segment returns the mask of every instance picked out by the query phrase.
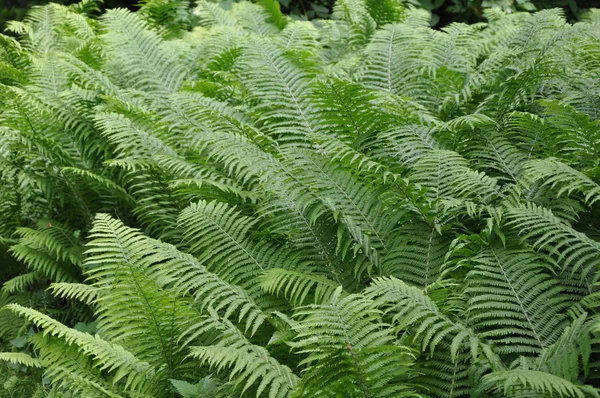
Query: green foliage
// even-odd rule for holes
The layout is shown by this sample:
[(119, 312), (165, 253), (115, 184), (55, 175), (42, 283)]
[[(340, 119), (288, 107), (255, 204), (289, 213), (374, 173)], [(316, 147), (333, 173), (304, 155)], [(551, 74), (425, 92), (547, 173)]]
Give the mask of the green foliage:
[(24, 21), (10, 24), (13, 37), (0, 35), (0, 280), (0, 378), (3, 396), (151, 398), (170, 397), (596, 397), (600, 371), (600, 291), (600, 163), (598, 11), (573, 25), (556, 9), (533, 14), (488, 10), (486, 24), (453, 24), (433, 31), (429, 14), (394, 1), (340, 0), (333, 7), (332, 19), (299, 20), (284, 14), (277, 1), (199, 2), (191, 11), (186, 1), (146, 0), (136, 13), (116, 8), (96, 17), (95, 2), (35, 7)]

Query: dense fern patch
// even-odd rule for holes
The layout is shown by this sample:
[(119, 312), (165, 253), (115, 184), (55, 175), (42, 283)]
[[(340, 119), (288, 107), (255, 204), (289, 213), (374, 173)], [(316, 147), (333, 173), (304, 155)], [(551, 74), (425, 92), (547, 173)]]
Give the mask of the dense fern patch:
[(25, 22), (9, 25), (19, 39), (0, 35), (0, 237), (3, 287), (0, 297), (0, 359), (13, 368), (8, 389), (33, 368), (51, 397), (588, 397), (600, 396), (600, 295), (598, 285), (600, 257), (600, 14), (593, 10), (583, 22), (569, 25), (558, 10), (505, 14), (490, 8), (485, 25), (453, 24), (439, 31), (429, 28), (428, 14), (393, 1), (338, 0), (331, 20), (298, 21), (282, 15), (276, 1), (221, 3), (200, 0), (194, 11), (177, 1), (147, 1), (137, 14), (116, 8), (95, 19), (87, 14), (92, 0), (68, 7), (52, 4), (32, 10)]

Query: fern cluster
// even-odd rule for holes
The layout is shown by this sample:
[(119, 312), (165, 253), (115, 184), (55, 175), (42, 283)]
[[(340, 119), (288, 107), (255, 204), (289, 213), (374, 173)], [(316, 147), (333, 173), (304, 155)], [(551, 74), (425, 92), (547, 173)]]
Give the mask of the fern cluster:
[(399, 1), (337, 0), (331, 20), (296, 21), (282, 14), (276, 0), (224, 2), (201, 1), (190, 11), (186, 1), (146, 0), (138, 13), (116, 8), (97, 18), (90, 16), (95, 0), (85, 0), (69, 7), (53, 4), (32, 9), (25, 21), (9, 24), (16, 38), (0, 35), (0, 242), (3, 263), (0, 302), (0, 359), (21, 368), (42, 368), (50, 396), (59, 397), (595, 397), (600, 396), (600, 124), (600, 13), (592, 10), (585, 21), (569, 25), (558, 10), (506, 14), (490, 8), (486, 23), (431, 29), (428, 13), (402, 6)]

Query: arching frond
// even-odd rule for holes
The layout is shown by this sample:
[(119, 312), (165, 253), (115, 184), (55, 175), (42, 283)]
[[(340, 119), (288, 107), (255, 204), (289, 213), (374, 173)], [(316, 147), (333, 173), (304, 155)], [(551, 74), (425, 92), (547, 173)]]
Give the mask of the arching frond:
[(60, 223), (53, 220), (41, 220), (37, 229), (23, 228), (16, 230), (21, 237), (18, 244), (12, 246), (11, 250), (16, 258), (28, 265), (37, 275), (31, 274), (32, 282), (44, 276), (59, 282), (65, 281), (74, 282), (80, 278), (78, 269), (82, 261), (82, 250), (79, 240), (80, 232), (74, 233)]
[(375, 306), (382, 309), (386, 315), (391, 317), (393, 326), (399, 331), (407, 329), (414, 331), (413, 338), (420, 341), (423, 349), (429, 348), (432, 354), (435, 350), (437, 345), (445, 339), (451, 344), (451, 353), (453, 362), (462, 344), (468, 344), (475, 358), (479, 350), (479, 339), (474, 332), (462, 323), (451, 318), (441, 312), (437, 306), (421, 289), (411, 286), (396, 278), (395, 277), (375, 279), (373, 283), (365, 292), (366, 296), (374, 301)]
[(353, 48), (361, 47), (368, 42), (371, 37), (375, 32), (377, 24), (370, 13), (364, 0), (344, 0), (336, 2), (333, 12), (333, 17), (337, 19), (345, 21), (349, 26), (351, 35), (350, 34), (349, 41)]
[[(399, 209), (394, 212), (385, 213), (376, 191), (367, 189), (365, 185), (353, 177), (352, 174), (332, 162), (328, 162), (324, 158), (305, 151), (286, 151), (285, 163), (292, 174), (298, 175), (300, 184), (295, 186), (294, 190), (304, 190), (308, 186), (323, 203), (344, 226), (357, 244), (354, 248), (355, 252), (361, 248), (365, 256), (371, 260), (372, 264), (378, 268), (381, 266), (381, 256), (388, 252), (390, 243), (387, 238), (398, 221), (402, 214)], [(342, 250), (344, 256), (349, 247), (338, 246), (338, 250)], [(304, 170), (300, 176), (296, 173), (300, 170)], [(295, 196), (305, 192), (293, 192)]]
[(552, 256), (568, 270), (572, 273), (578, 272), (584, 278), (595, 269), (600, 253), (600, 244), (582, 233), (575, 230), (569, 225), (556, 217), (552, 212), (531, 202), (525, 204), (507, 205), (506, 210), (506, 215), (509, 221), (508, 225), (517, 230), (526, 239), (530, 242), (535, 249), (546, 252)]
[(302, 378), (295, 396), (329, 396), (341, 394), (388, 397), (405, 397), (418, 396), (405, 384), (410, 376), (409, 368), (412, 360), (409, 350), (405, 347), (393, 345), (393, 335), (379, 322), (378, 312), (371, 301), (355, 295), (343, 296), (339, 287), (329, 301), (319, 305), (309, 305), (296, 312), (295, 317), (302, 321), (295, 326), (298, 334), (292, 346), (301, 353), (309, 355), (302, 362), (311, 365)]
[(392, 249), (388, 255), (384, 257), (383, 262), (384, 274), (395, 277), (401, 280), (415, 285), (421, 288), (425, 288), (430, 284), (435, 282), (440, 274), (442, 265), (449, 250), (450, 242), (447, 236), (440, 235), (434, 226), (429, 226), (423, 223), (419, 224), (406, 225), (398, 229), (397, 233), (402, 237), (401, 242)]
[(114, 382), (119, 381), (122, 377), (126, 377), (126, 386), (134, 388), (148, 377), (149, 378), (153, 377), (154, 370), (148, 363), (140, 360), (121, 347), (110, 343), (98, 337), (95, 337), (89, 334), (70, 329), (51, 318), (37, 311), (20, 306), (16, 304), (8, 304), (6, 308), (25, 318), (42, 328), (49, 334), (58, 338), (64, 339), (67, 344), (76, 346), (85, 354), (93, 358), (98, 366), (104, 371), (112, 373)]
[(123, 9), (116, 9), (108, 12), (101, 18), (106, 31), (103, 38), (107, 46), (108, 54), (114, 65), (119, 64), (118, 69), (112, 67), (111, 74), (116, 76), (118, 80), (125, 80), (135, 88), (164, 94), (174, 92), (179, 86), (187, 71), (176, 62), (176, 57), (169, 46), (161, 42), (159, 36), (148, 27), (137, 15)]
[(530, 183), (541, 182), (543, 186), (550, 186), (551, 189), (558, 188), (557, 195), (559, 197), (565, 193), (570, 196), (574, 191), (582, 193), (585, 197), (585, 201), (591, 205), (600, 199), (600, 186), (584, 174), (553, 158), (541, 160), (533, 160), (528, 162), (524, 167), (524, 179)]
[(222, 330), (223, 335), (220, 341), (213, 345), (192, 347), (190, 355), (218, 371), (232, 367), (229, 377), (235, 388), (239, 388), (242, 393), (250, 389), (259, 397), (263, 392), (268, 393), (272, 397), (287, 397), (297, 384), (298, 378), (288, 367), (279, 363), (276, 359), (269, 355), (268, 351), (263, 347), (251, 344), (235, 327), (228, 322), (224, 322)]
[(495, 372), (483, 377), (479, 390), (483, 392), (478, 395), (483, 397), (487, 393), (492, 392), (500, 394), (505, 397), (522, 397), (528, 394), (536, 393), (547, 394), (551, 396), (585, 398), (590, 393), (594, 396), (598, 396), (597, 392), (587, 386), (579, 385), (548, 373), (534, 370), (517, 369), (500, 372)]
[(261, 277), (261, 286), (267, 293), (276, 294), (281, 293), (295, 305), (300, 305), (304, 304), (308, 296), (314, 297), (314, 301), (318, 304), (328, 300), (338, 286), (338, 284), (322, 276), (281, 269), (276, 268), (267, 271)]
[[(124, 267), (130, 267), (131, 276), (140, 290), (145, 286), (141, 283), (147, 283), (150, 290), (153, 282), (160, 288), (174, 289), (178, 293), (190, 293), (201, 309), (210, 307), (217, 311), (222, 311), (225, 318), (237, 313), (239, 322), (246, 321), (246, 330), (250, 329), (255, 333), (266, 317), (245, 291), (236, 286), (230, 285), (208, 270), (192, 256), (180, 252), (173, 246), (150, 239), (135, 230), (127, 228), (121, 223), (104, 215), (98, 215), (91, 235), (93, 239), (88, 245), (88, 253), (99, 253), (87, 259), (86, 264), (90, 268), (89, 274), (93, 276), (97, 275), (104, 278), (95, 284), (101, 292), (115, 282), (111, 279), (119, 277), (117, 271)], [(178, 315), (175, 311), (176, 307), (185, 303), (177, 303), (174, 296), (163, 299), (173, 300), (164, 316), (192, 316), (194, 312), (181, 308), (182, 313)], [(84, 290), (77, 289), (79, 293), (69, 293), (70, 288), (66, 286), (67, 290), (59, 285), (53, 289), (62, 294), (70, 294), (80, 299), (84, 296), (92, 297)], [(145, 299), (148, 306), (154, 306), (150, 300), (157, 299), (157, 310), (163, 308), (159, 304), (162, 299), (160, 295), (154, 298), (150, 296)], [(115, 299), (113, 295), (98, 297), (97, 302)], [(191, 319), (181, 323), (183, 328)]]
[(560, 285), (537, 259), (533, 253), (524, 250), (488, 248), (483, 250), (471, 260), (474, 266), (466, 278), (467, 284), (466, 293), (470, 296), (468, 322), (482, 337), (494, 341), (497, 346), (496, 352), (504, 354), (540, 352), (545, 349), (558, 338), (558, 334), (564, 327), (565, 317), (559, 313), (570, 304)]
[(255, 292), (259, 287), (254, 283), (254, 279), (262, 272), (277, 266), (286, 266), (290, 269), (296, 268), (295, 260), (288, 251), (271, 242), (252, 241), (250, 237), (250, 231), (258, 221), (248, 217), (242, 216), (239, 211), (223, 203), (202, 201), (191, 205), (182, 212), (180, 217), (179, 222), (184, 231), (183, 238), (189, 242), (191, 251), (199, 254), (199, 258), (209, 265), (209, 269), (213, 270), (225, 280), (231, 283), (241, 286), (251, 292)]
[(34, 367), (39, 368), (43, 366), (41, 362), (38, 359), (34, 358), (27, 354), (23, 353), (0, 353), (0, 361), (10, 362), (11, 363), (23, 365), (29, 367)]
[(435, 203), (443, 199), (472, 197), (475, 201), (486, 203), (491, 200), (497, 193), (497, 181), (483, 173), (470, 169), (466, 160), (455, 152), (443, 150), (437, 150), (429, 153), (416, 162), (409, 177), (427, 189), (429, 199)]
[(138, 12), (150, 25), (156, 28), (160, 31), (165, 31), (164, 36), (176, 35), (182, 30), (187, 29), (191, 24), (190, 6), (190, 2), (187, 0), (143, 0), (139, 11)]
[[(315, 128), (307, 113), (308, 98), (310, 94), (309, 79), (312, 74), (298, 65), (285, 55), (282, 49), (265, 39), (260, 39), (246, 44), (240, 62), (242, 77), (242, 82), (247, 88), (252, 98), (257, 102), (254, 111), (265, 128), (273, 137), (283, 141), (292, 140), (302, 140), (305, 134), (312, 132)], [(286, 113), (280, 110), (286, 108)]]

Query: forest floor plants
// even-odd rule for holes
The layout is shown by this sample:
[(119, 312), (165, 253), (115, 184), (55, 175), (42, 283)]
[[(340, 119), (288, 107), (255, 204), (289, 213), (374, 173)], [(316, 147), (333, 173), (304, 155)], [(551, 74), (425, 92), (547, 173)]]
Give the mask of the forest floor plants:
[(53, 4), (32, 9), (25, 21), (9, 24), (15, 37), (0, 35), (0, 255), (2, 260), (0, 306), (1, 359), (23, 375), (43, 374), (45, 394), (52, 397), (511, 397), (598, 397), (600, 393), (600, 290), (600, 12), (592, 10), (583, 22), (568, 24), (559, 10), (508, 14), (489, 9), (486, 23), (431, 29), (427, 12), (404, 8), (399, 1), (338, 0), (331, 20), (296, 21), (282, 14), (275, 0), (228, 2), (200, 1), (192, 11), (184, 1), (148, 0), (136, 14), (119, 8), (93, 17), (94, 0), (85, 0), (69, 7)]

